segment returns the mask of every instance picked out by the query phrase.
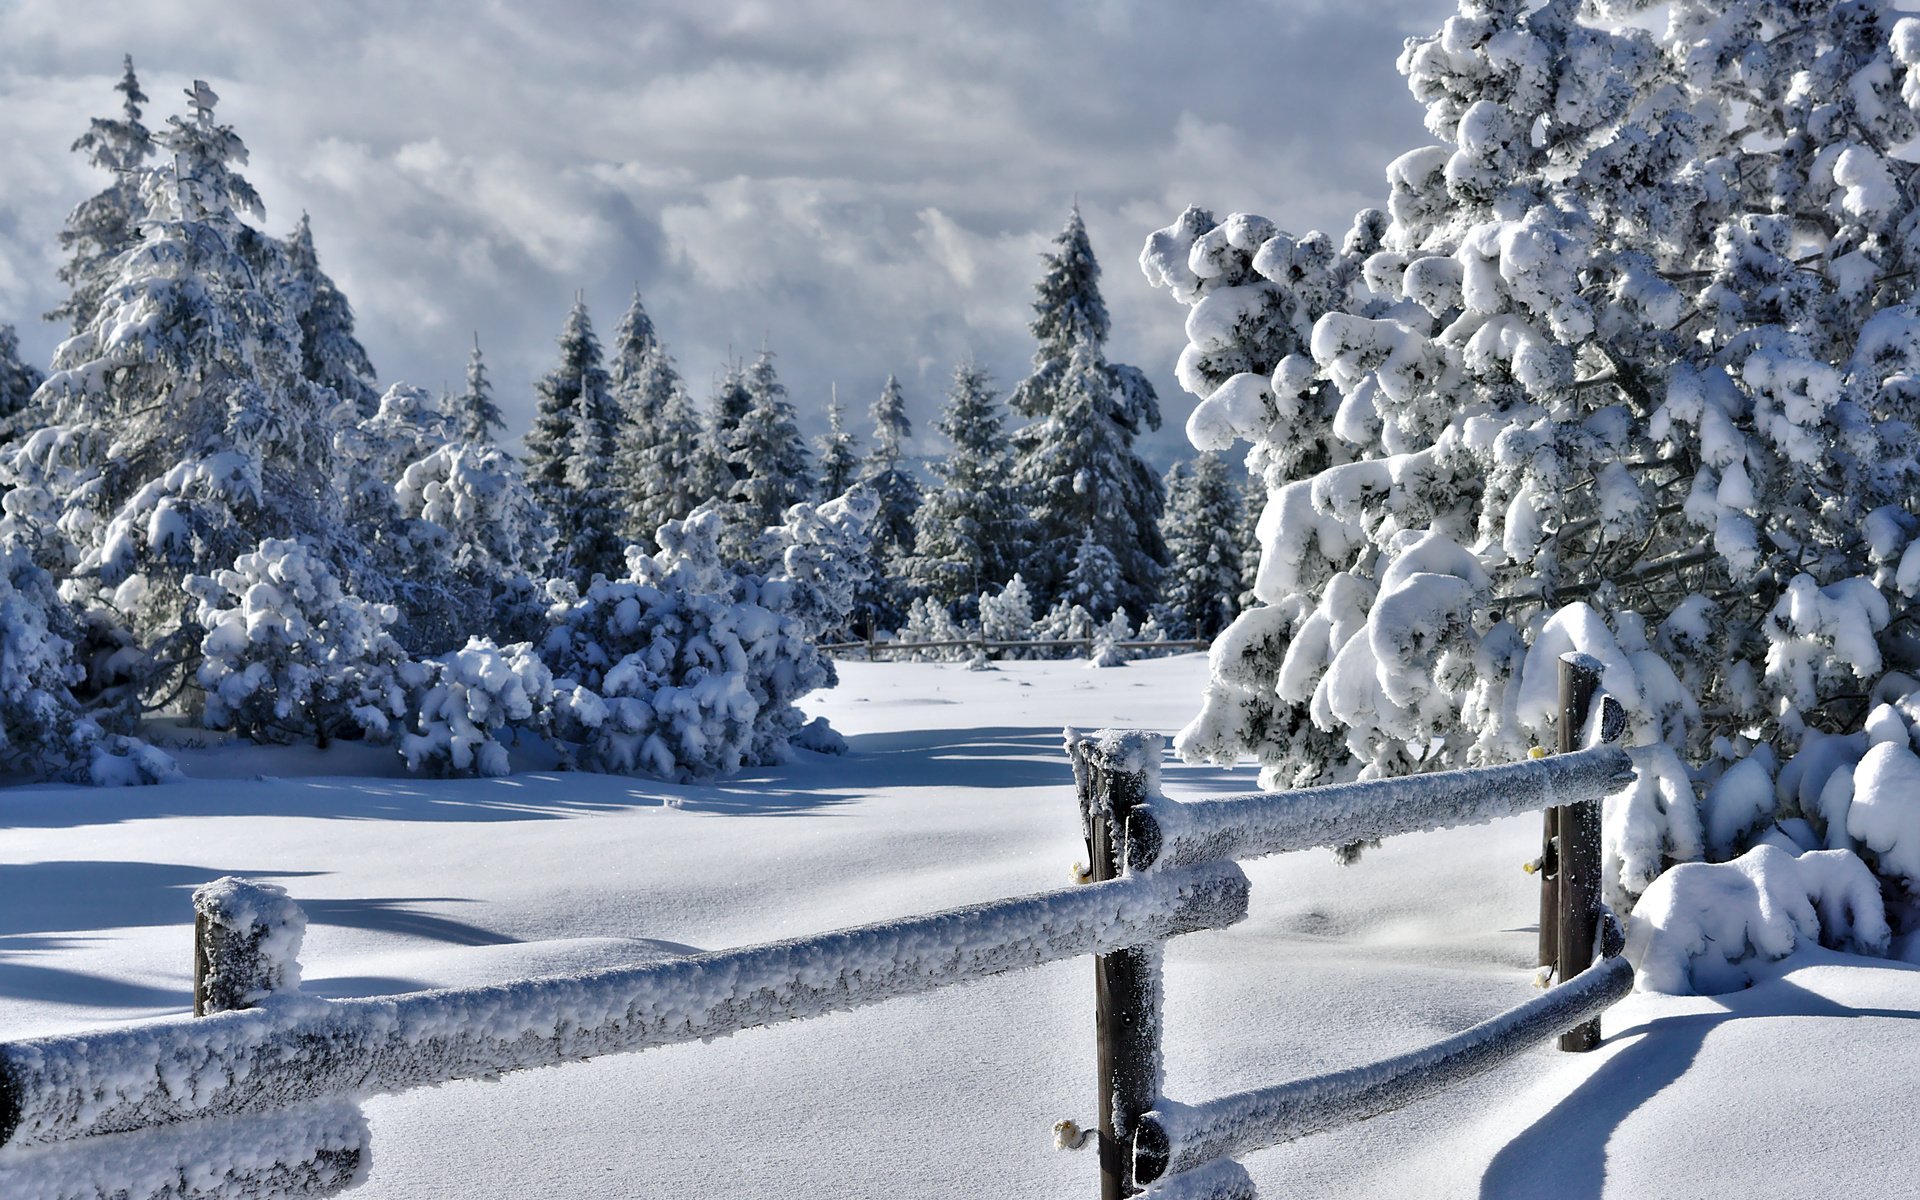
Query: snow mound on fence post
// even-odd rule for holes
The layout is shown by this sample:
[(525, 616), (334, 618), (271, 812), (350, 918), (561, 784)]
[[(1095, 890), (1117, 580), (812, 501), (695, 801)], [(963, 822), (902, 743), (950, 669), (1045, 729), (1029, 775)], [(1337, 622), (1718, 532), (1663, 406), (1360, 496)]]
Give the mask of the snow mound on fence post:
[(281, 886), (227, 875), (199, 888), (193, 894), (198, 946), (197, 960), (205, 963), (205, 973), (195, 987), (204, 1013), (249, 1008), (270, 996), (298, 992), (302, 978), (298, 957), (308, 918)]
[(1626, 952), (1638, 971), (1638, 991), (1669, 994), (1716, 993), (1738, 990), (1752, 984), (1751, 959), (1780, 960), (1807, 942), (1856, 953), (1884, 956), (1892, 940), (1877, 880), (1860, 858), (1845, 850), (1811, 851), (1795, 856), (1773, 845), (1761, 845), (1729, 863), (1683, 863), (1662, 874), (1644, 893), (1631, 917)]

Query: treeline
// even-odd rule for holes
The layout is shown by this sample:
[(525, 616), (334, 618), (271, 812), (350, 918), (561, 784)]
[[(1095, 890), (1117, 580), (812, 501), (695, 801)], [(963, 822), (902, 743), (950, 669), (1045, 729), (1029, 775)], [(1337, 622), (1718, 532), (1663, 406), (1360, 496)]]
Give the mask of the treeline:
[[(892, 377), (872, 405), (873, 444), (863, 448), (835, 403), (826, 434), (809, 447), (770, 351), (727, 366), (706, 406), (696, 404), (637, 292), (604, 352), (583, 300), (568, 315), (519, 457), (499, 445), (507, 427), (477, 337), (459, 393), (379, 383), (342, 289), (324, 272), (305, 216), (284, 239), (260, 231), (261, 199), (240, 172), (248, 153), (203, 82), (157, 133), (142, 122), (146, 97), (128, 59), (116, 116), (97, 118), (74, 144), (111, 182), (73, 209), (61, 237), (68, 297), (47, 317), (70, 325), (46, 375), (21, 361), (12, 329), (0, 326), (0, 537), (8, 570), (0, 599), (32, 614), (7, 627), (10, 703), (0, 763), (72, 774), (126, 774), (131, 735), (142, 712), (179, 709), (259, 738), (375, 736), (415, 745), (409, 760), (456, 770), (501, 768), (512, 729), (531, 727), (573, 751), (621, 735), (577, 760), (620, 769), (711, 770), (774, 756), (797, 729), (789, 701), (832, 676), (813, 645), (935, 619), (976, 624), (984, 596), (1020, 598), (1056, 624), (1147, 616), (1176, 635), (1210, 635), (1229, 619), (1242, 586), (1240, 505), (1220, 463), (1204, 459), (1164, 484), (1134, 452), (1134, 437), (1161, 422), (1154, 392), (1137, 369), (1106, 361), (1107, 320), (1095, 261), (1077, 210), (1047, 256), (1034, 307), (1035, 367), (1004, 404), (984, 371), (958, 367), (938, 428), (953, 447), (924, 486), (909, 466), (907, 400)], [(741, 640), (734, 658), (713, 648), (715, 630)], [(673, 746), (676, 720), (706, 729)], [(696, 684), (733, 673), (738, 689)]]

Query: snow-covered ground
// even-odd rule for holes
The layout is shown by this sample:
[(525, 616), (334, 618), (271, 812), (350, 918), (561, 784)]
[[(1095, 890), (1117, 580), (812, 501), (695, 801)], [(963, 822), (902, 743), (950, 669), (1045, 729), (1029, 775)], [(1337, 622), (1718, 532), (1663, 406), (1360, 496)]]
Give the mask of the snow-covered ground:
[[(1176, 729), (1197, 706), (1206, 664), (1193, 655), (1095, 671), (1075, 663), (1012, 663), (984, 673), (950, 665), (842, 664), (843, 684), (809, 704), (852, 738), (853, 752), (696, 786), (534, 770), (493, 780), (427, 781), (403, 777), (390, 751), (208, 747), (179, 753), (192, 782), (121, 791), (15, 786), (0, 793), (0, 1039), (176, 1013), (190, 1004), (190, 889), (225, 873), (279, 881), (307, 908), (306, 990), (327, 995), (379, 994), (754, 942), (1059, 886), (1082, 852), (1061, 726)], [(1088, 1195), (1096, 1188), (1093, 1155), (1051, 1149), (1053, 1122), (1093, 1119), (1090, 965), (1083, 959), (861, 1011), (690, 1045), (370, 1100), (374, 1165), (364, 1198)], [(1911, 1082), (1920, 1069), (1920, 968), (1811, 952), (1737, 996), (1685, 999), (1634, 996), (1606, 1017), (1604, 1047), (1584, 1057), (1540, 1049), (1435, 1101), (1248, 1159), (1264, 1195), (1501, 1197), (1910, 1195)], [(1528, 998), (1537, 890), (1518, 865), (1537, 851), (1537, 817), (1395, 839), (1346, 869), (1319, 853), (1252, 862), (1253, 915), (1240, 927), (1178, 939), (1168, 949), (1168, 1093), (1191, 1100), (1376, 1058), (1432, 1040)], [(1174, 796), (1251, 788), (1251, 773), (1169, 765), (1165, 784)]]

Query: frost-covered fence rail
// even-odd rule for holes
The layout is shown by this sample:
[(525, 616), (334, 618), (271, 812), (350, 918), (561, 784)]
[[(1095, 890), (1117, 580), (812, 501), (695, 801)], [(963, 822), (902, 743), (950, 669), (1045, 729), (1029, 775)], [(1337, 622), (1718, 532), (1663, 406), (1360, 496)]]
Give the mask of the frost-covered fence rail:
[[(878, 654), (901, 653), (942, 649), (971, 649), (983, 654), (992, 651), (1076, 648), (1090, 658), (1100, 643), (1095, 637), (1056, 639), (998, 640), (971, 638), (919, 641), (898, 640), (888, 641), (873, 640), (822, 644), (817, 648), (828, 653), (862, 652), (872, 662)], [(1178, 640), (1149, 640), (1129, 639), (1113, 641), (1110, 645), (1119, 650), (1204, 650), (1210, 648), (1211, 641), (1194, 639)]]
[(272, 995), (253, 1008), (126, 1028), (0, 1044), (0, 1146), (43, 1144), (154, 1127), (198, 1118), (274, 1110), (319, 1097), (380, 1093), (724, 1035), (759, 1026), (849, 1009), (1005, 972), (1232, 924), (1246, 913), (1247, 878), (1231, 863), (993, 902), (809, 937), (652, 963), (494, 985), (335, 1001)]
[(1286, 851), (1346, 845), (1377, 837), (1479, 823), (1534, 811), (1549, 813), (1543, 908), (1554, 919), (1554, 965), (1563, 982), (1544, 995), (1433, 1045), (1382, 1061), (1189, 1105), (1169, 1100), (1162, 1093), (1160, 947), (1133, 948), (1099, 959), (1095, 1014), (1100, 1034), (1101, 1167), (1103, 1200), (1115, 1200), (1150, 1187), (1151, 1196), (1242, 1198), (1255, 1194), (1250, 1179), (1230, 1158), (1404, 1106), (1472, 1076), (1558, 1034), (1564, 1049), (1583, 1050), (1598, 1043), (1598, 1014), (1632, 990), (1633, 971), (1622, 957), (1620, 927), (1599, 903), (1597, 826), (1599, 798), (1631, 779), (1631, 759), (1617, 742), (1625, 715), (1613, 700), (1604, 699), (1597, 722), (1589, 722), (1599, 664), (1571, 654), (1562, 661), (1561, 754), (1515, 764), (1360, 784), (1179, 802), (1159, 794), (1159, 737), (1114, 731), (1071, 740), (1094, 878), (1142, 878)]

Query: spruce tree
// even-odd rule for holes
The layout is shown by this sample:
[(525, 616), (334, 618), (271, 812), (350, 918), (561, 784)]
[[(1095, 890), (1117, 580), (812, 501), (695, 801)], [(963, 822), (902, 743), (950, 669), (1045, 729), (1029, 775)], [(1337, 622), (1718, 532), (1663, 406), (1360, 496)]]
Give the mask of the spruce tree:
[(112, 174), (113, 180), (104, 190), (73, 208), (58, 239), (69, 257), (57, 276), (71, 288), (67, 299), (45, 315), (48, 320), (67, 320), (76, 335), (91, 322), (102, 294), (117, 274), (111, 265), (124, 250), (140, 241), (139, 221), (146, 209), (139, 192), (139, 173), (154, 152), (154, 140), (140, 119), (147, 96), (141, 91), (129, 54), (124, 59), (123, 77), (114, 87), (123, 97), (121, 117), (92, 119), (89, 129), (73, 143), (72, 150), (86, 153), (91, 164)]
[(1241, 530), (1245, 503), (1218, 454), (1203, 451), (1188, 463), (1176, 464), (1167, 475), (1168, 504), (1161, 527), (1172, 558), (1156, 613), (1162, 626), (1176, 639), (1210, 639), (1227, 626), (1240, 611), (1239, 595), (1243, 589), (1244, 544), (1252, 539)]
[(735, 561), (752, 564), (753, 546), (765, 529), (782, 524), (788, 508), (809, 498), (814, 490), (808, 451), (797, 427), (795, 412), (774, 370), (772, 352), (763, 350), (742, 377), (742, 386), (752, 402), (729, 438), (727, 461), (736, 477), (727, 506), (728, 528), (725, 535), (728, 552)]
[(0, 445), (4, 445), (26, 431), (20, 427), (20, 418), (43, 379), (41, 372), (21, 359), (15, 328), (10, 324), (0, 324)]
[(870, 413), (875, 429), (875, 444), (866, 461), (862, 480), (875, 494), (881, 504), (873, 524), (875, 556), (889, 575), (897, 574), (914, 547), (914, 513), (920, 505), (921, 491), (918, 481), (903, 466), (905, 459), (904, 441), (913, 433), (898, 378), (890, 374)]
[(844, 428), (844, 407), (837, 401), (837, 393), (830, 401), (828, 408), (829, 431), (816, 440), (815, 446), (819, 457), (820, 499), (827, 500), (843, 494), (858, 481), (860, 459), (856, 449), (857, 438)]
[(1168, 555), (1157, 526), (1165, 501), (1158, 475), (1133, 452), (1133, 440), (1141, 431), (1159, 428), (1160, 414), (1153, 388), (1136, 368), (1107, 362), (1103, 351), (1110, 324), (1098, 286), (1099, 271), (1077, 206), (1044, 262), (1030, 329), (1037, 341), (1033, 371), (1012, 393), (1012, 405), (1031, 422), (1014, 436), (1016, 478), (1036, 524), (1021, 572), (1047, 602), (1058, 595), (1088, 533), (1106, 549), (1121, 571), (1114, 590), (1119, 603), (1136, 612), (1146, 612), (1155, 600)]
[(259, 212), (258, 196), (233, 166), (245, 160), (245, 144), (213, 115), (217, 97), (203, 81), (189, 89), (190, 116), (173, 118), (155, 140), (169, 152), (165, 165), (137, 170), (146, 237), (111, 260), (112, 284), (80, 333), (60, 346), (51, 376), (26, 416), (36, 433), (0, 458), (0, 483), (42, 489), (55, 509), (58, 526), (72, 537), (72, 586), (92, 585), (97, 599), (116, 608), (163, 661), (185, 664), (196, 655), (197, 633), (183, 621), (183, 577), (223, 569), (270, 537), (302, 537), (335, 561), (351, 560), (354, 532), (338, 524), (332, 474), (332, 395), (302, 375), (298, 328), (237, 250), (243, 225), (236, 210)]
[(931, 468), (941, 486), (930, 491), (915, 513), (915, 547), (906, 572), (913, 589), (931, 595), (964, 619), (973, 615), (981, 594), (1014, 578), (1022, 552), (1028, 522), (1018, 491), (1010, 481), (1011, 451), (998, 402), (987, 373), (975, 364), (957, 366), (938, 428), (953, 446), (949, 454)]
[(464, 392), (453, 401), (451, 409), (460, 439), (474, 445), (496, 445), (498, 440), (497, 434), (505, 430), (506, 424), (501, 410), (495, 400), (476, 331), (466, 373)]
[(595, 571), (618, 567), (606, 561), (610, 546), (601, 525), (607, 518), (607, 495), (599, 491), (609, 480), (615, 422), (609, 379), (584, 300), (577, 297), (559, 339), (560, 361), (536, 386), (535, 420), (526, 438), (526, 477), (530, 489), (552, 517), (557, 533), (553, 573), (574, 575), (584, 581)]
[(276, 287), (281, 300), (286, 304), (301, 330), (302, 373), (315, 383), (330, 388), (362, 418), (372, 417), (379, 407), (380, 395), (375, 386), (376, 372), (360, 342), (355, 338), (353, 310), (345, 295), (319, 265), (308, 215), (304, 213), (284, 244), (284, 269)]
[[(728, 455), (728, 449), (735, 431), (753, 404), (754, 398), (747, 385), (746, 370), (739, 362), (730, 361), (726, 370), (717, 382), (711, 403), (710, 440), (724, 461)], [(739, 477), (736, 470), (733, 477)]]
[(622, 537), (651, 553), (656, 547), (655, 534), (663, 523), (681, 518), (711, 493), (712, 463), (701, 451), (699, 429), (678, 373), (636, 291), (616, 333), (610, 379), (619, 416), (613, 474), (620, 503)]

